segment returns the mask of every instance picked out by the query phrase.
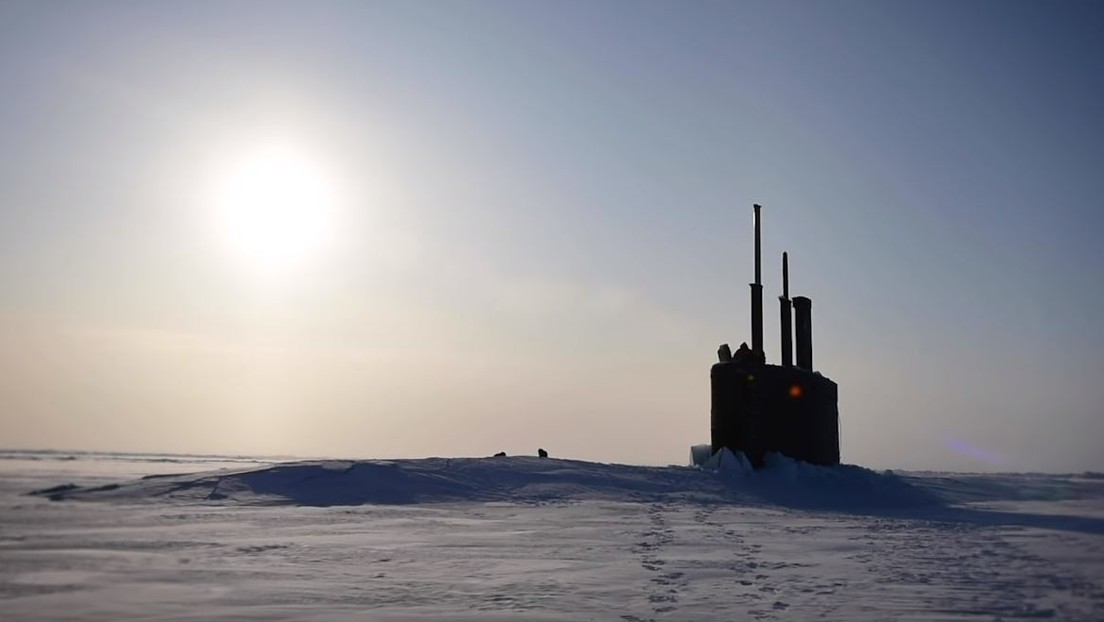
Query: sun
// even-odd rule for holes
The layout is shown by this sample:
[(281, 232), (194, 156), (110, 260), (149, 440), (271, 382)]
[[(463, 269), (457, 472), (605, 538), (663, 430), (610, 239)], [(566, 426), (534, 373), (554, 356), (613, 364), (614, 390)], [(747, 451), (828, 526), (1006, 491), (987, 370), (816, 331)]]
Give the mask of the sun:
[(334, 189), (321, 168), (304, 154), (286, 146), (266, 146), (249, 152), (227, 164), (215, 189), (214, 204), (221, 235), (229, 250), (250, 267), (268, 273), (282, 273), (304, 264), (319, 254), (332, 238), (336, 203)]

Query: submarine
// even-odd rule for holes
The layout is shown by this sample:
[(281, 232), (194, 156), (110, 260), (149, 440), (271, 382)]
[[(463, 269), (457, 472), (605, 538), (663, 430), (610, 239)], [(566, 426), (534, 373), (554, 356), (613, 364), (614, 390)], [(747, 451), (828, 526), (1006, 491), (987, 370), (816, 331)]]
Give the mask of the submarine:
[[(762, 467), (767, 453), (776, 452), (804, 462), (820, 465), (838, 465), (840, 461), (839, 440), (838, 388), (836, 383), (812, 368), (812, 300), (805, 296), (789, 297), (788, 253), (782, 253), (782, 293), (779, 297), (781, 340), (780, 365), (767, 363), (763, 345), (763, 288), (761, 277), (760, 205), (754, 204), (754, 281), (751, 285), (751, 347), (744, 343), (734, 353), (726, 342), (718, 348), (718, 362), (711, 366), (711, 450), (714, 455), (724, 448), (744, 454), (754, 468)], [(796, 362), (793, 357), (796, 342)]]

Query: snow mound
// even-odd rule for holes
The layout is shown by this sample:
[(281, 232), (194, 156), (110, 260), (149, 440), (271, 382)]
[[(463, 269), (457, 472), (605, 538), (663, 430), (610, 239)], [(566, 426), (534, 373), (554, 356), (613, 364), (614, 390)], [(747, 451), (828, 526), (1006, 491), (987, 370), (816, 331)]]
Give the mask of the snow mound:
[(765, 467), (753, 473), (746, 485), (764, 500), (780, 505), (844, 511), (865, 508), (907, 508), (943, 505), (944, 498), (912, 481), (889, 472), (878, 472), (855, 465), (819, 466), (801, 462), (777, 453), (768, 453), (765, 458)]
[(769, 457), (767, 467), (754, 472), (745, 456), (725, 450), (712, 457), (702, 468), (637, 466), (527, 457), (295, 462), (250, 469), (209, 471), (203, 473), (149, 476), (136, 480), (93, 487), (62, 485), (30, 493), (54, 500), (92, 500), (134, 503), (157, 501), (229, 504), (318, 506), (468, 502), (497, 502), (526, 503), (586, 501), (725, 503), (762, 504), (847, 511), (859, 509), (927, 506), (940, 503), (939, 497), (901, 478), (853, 466), (816, 467), (775, 455)]
[(719, 451), (707, 460), (702, 468), (718, 474), (730, 481), (753, 475), (753, 467), (743, 452), (733, 452), (726, 447)]
[(690, 465), (696, 467), (703, 467), (707, 461), (712, 457), (712, 450), (711, 445), (705, 444), (699, 444), (690, 446)]
[(403, 504), (475, 501), (537, 502), (581, 500), (715, 502), (732, 499), (732, 491), (719, 481), (690, 468), (634, 466), (527, 457), (494, 458), (438, 458), (399, 460), (327, 461), (294, 462), (247, 470), (225, 470), (183, 475), (155, 475), (128, 482), (88, 488), (66, 485), (33, 492), (54, 500), (76, 499), (133, 502), (156, 500), (314, 506), (377, 504)]
[(746, 495), (761, 502), (790, 507), (843, 511), (923, 507), (941, 505), (944, 501), (942, 497), (905, 479), (888, 472), (880, 473), (854, 465), (818, 466), (798, 461), (778, 453), (767, 453), (764, 468), (755, 470), (745, 454), (724, 448), (712, 456), (701, 468), (713, 473)]

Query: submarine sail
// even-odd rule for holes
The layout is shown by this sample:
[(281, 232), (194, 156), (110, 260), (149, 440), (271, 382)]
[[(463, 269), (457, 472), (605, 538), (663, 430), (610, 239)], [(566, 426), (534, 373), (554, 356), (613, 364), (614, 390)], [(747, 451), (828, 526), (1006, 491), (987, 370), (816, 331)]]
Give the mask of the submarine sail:
[(777, 452), (811, 464), (834, 465), (840, 462), (839, 441), (838, 388), (835, 382), (813, 369), (811, 299), (802, 295), (789, 299), (788, 253), (783, 253), (783, 291), (780, 297), (781, 365), (767, 364), (763, 346), (760, 205), (754, 204), (754, 281), (751, 285), (751, 348), (745, 342), (733, 353), (726, 343), (718, 349), (719, 361), (711, 367), (711, 449), (715, 453), (723, 448), (744, 453), (755, 467), (762, 466), (766, 453)]

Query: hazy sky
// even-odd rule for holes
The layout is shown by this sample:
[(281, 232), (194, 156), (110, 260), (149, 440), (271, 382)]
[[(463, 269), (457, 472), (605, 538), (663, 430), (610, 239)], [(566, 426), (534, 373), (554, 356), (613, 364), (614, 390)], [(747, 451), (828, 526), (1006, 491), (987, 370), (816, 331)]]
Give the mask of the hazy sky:
[(691, 444), (709, 441), (709, 372), (718, 343), (749, 341), (748, 282), (752, 278), (751, 203), (763, 203), (766, 356), (777, 363), (780, 251), (790, 251), (792, 293), (813, 298), (814, 363), (839, 384), (843, 460), (874, 467), (1029, 470), (1103, 469), (1104, 441), (1104, 6), (1097, 2), (556, 2), (3, 2), (0, 19), (0, 447), (385, 457), (550, 452), (555, 456), (637, 463), (684, 463)]

